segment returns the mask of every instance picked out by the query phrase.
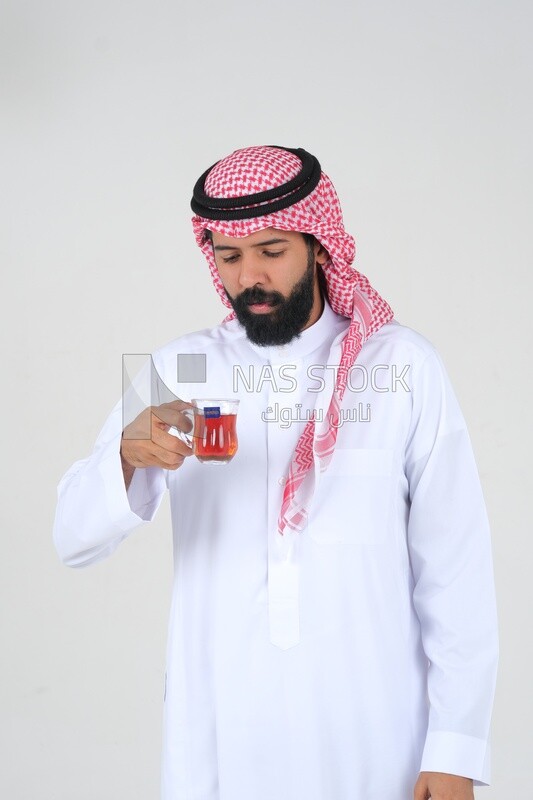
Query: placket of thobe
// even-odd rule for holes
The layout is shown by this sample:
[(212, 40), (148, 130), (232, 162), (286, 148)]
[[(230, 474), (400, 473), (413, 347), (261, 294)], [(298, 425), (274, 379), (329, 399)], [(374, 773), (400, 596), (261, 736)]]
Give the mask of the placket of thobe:
[[(290, 462), (305, 423), (294, 421), (282, 428), (279, 420), (267, 423), (268, 459), (268, 601), (270, 642), (283, 650), (299, 644), (299, 591), (298, 534), (289, 531), (282, 536), (278, 533), (278, 520)], [(273, 409), (292, 409), (294, 416), (305, 413), (309, 400), (306, 396), (306, 383), (304, 375), (304, 363), (302, 359), (291, 359), (283, 363), (291, 365), (291, 376), (298, 380), (295, 391), (285, 392), (278, 390), (283, 386), (287, 387), (287, 381), (281, 377), (279, 371), (282, 364), (271, 363), (276, 386), (271, 386), (267, 404)]]

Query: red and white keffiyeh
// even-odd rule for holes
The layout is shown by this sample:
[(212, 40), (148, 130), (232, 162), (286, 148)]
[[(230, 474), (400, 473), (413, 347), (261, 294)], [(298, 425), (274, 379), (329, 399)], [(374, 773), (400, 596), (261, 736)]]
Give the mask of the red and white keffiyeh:
[[(312, 234), (328, 252), (329, 258), (323, 268), (328, 287), (329, 303), (335, 312), (352, 320), (342, 344), (342, 353), (335, 387), (325, 419), (319, 423), (313, 418), (307, 422), (295, 449), (284, 491), (278, 526), (279, 533), (283, 535), (286, 528), (298, 532), (305, 528), (314, 489), (314, 458), (318, 459), (321, 472), (327, 468), (335, 447), (339, 423), (340, 406), (347, 383), (348, 372), (356, 360), (364, 342), (394, 316), (387, 302), (372, 288), (367, 278), (352, 266), (355, 254), (355, 241), (344, 229), (341, 207), (331, 180), (322, 172), (317, 186), (311, 193), (291, 206), (267, 215), (235, 220), (208, 219), (195, 214), (192, 221), (196, 240), (207, 260), (215, 287), (224, 304), (230, 308), (216, 265), (211, 241), (205, 237), (205, 230), (217, 231), (228, 237), (241, 238), (263, 229), (268, 228)], [(238, 150), (214, 165), (206, 177), (204, 187), (206, 195), (213, 198), (237, 198), (270, 190), (292, 180), (302, 170), (302, 161), (292, 152), (279, 147), (258, 146)], [(231, 319), (236, 315), (232, 312), (226, 319)]]

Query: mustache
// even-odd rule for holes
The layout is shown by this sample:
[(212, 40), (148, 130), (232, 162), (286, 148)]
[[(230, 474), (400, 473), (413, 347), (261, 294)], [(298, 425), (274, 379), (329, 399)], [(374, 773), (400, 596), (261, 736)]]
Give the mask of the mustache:
[(273, 306), (281, 303), (285, 299), (281, 293), (277, 292), (267, 292), (258, 287), (251, 287), (253, 288), (246, 289), (237, 296), (234, 301), (236, 303), (241, 307), (254, 304), (268, 304)]

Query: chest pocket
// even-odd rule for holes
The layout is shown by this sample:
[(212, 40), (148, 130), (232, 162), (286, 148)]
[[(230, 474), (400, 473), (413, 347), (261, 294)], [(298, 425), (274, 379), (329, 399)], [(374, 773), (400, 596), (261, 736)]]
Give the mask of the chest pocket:
[(387, 541), (391, 515), (393, 476), (393, 451), (388, 449), (336, 449), (329, 467), (320, 477), (316, 490), (308, 527), (310, 538), (321, 544), (335, 543), (354, 544), (382, 544)]

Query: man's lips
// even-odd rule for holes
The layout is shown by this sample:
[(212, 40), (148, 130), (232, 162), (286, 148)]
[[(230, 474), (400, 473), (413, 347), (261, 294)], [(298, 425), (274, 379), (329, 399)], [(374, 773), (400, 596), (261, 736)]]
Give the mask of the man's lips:
[(254, 303), (247, 306), (252, 312), (257, 313), (267, 313), (272, 310), (274, 306), (269, 303)]

